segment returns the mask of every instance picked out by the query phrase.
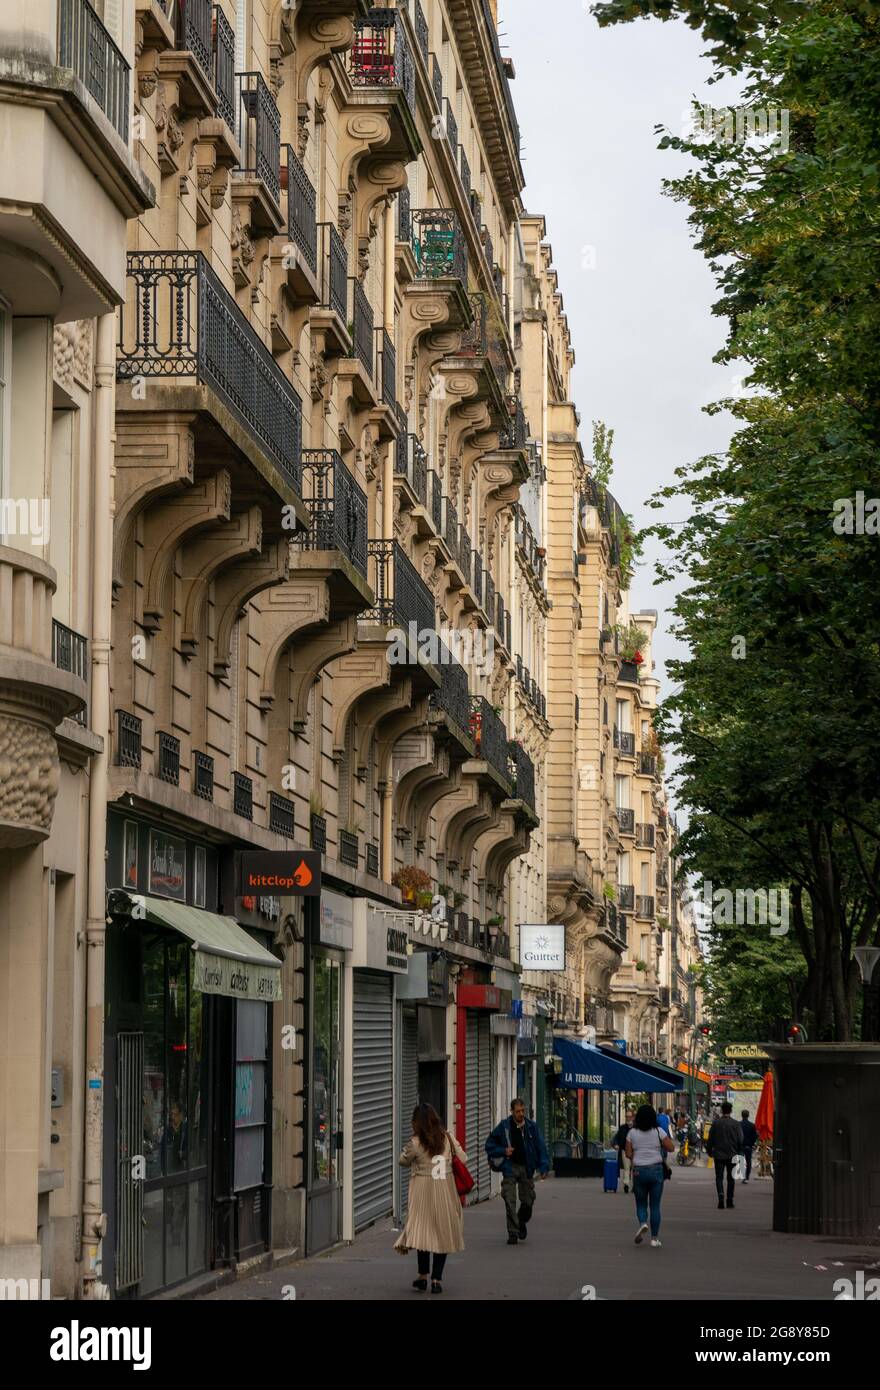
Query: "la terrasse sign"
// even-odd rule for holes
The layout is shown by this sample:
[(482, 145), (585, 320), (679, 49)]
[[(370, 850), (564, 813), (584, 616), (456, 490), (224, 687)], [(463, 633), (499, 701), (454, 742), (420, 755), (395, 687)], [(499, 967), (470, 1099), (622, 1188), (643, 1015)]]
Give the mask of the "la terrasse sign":
[(565, 971), (565, 929), (563, 924), (525, 925), (520, 926), (520, 957), (523, 970), (552, 971)]

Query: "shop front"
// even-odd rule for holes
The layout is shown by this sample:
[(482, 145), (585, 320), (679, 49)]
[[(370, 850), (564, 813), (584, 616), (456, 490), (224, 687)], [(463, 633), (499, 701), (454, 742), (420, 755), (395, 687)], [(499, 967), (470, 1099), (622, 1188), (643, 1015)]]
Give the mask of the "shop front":
[(306, 1032), (308, 1054), (307, 1077), (308, 1114), (306, 1178), (307, 1192), (306, 1250), (309, 1256), (342, 1240), (343, 1223), (344, 1109), (344, 1052), (343, 1025), (347, 1003), (345, 995), (345, 959), (350, 957), (353, 944), (353, 899), (322, 886), (319, 904), (309, 912), (310, 928)]
[(115, 1297), (138, 1298), (152, 1295), (268, 1247), (271, 1185), (271, 1120), (270, 1005), (281, 997), (281, 963), (268, 948), (272, 935), (246, 931), (233, 918), (217, 913), (218, 855), (216, 848), (134, 818), (110, 813), (108, 828), (107, 1004), (105, 1030), (105, 1202), (108, 1218), (104, 1277)]
[[(396, 1029), (396, 1054), (398, 1058), (396, 1093), (398, 1097), (396, 1153), (401, 1151), (411, 1134), (411, 1119), (414, 1108), (420, 1102), (432, 1105), (446, 1125), (448, 1101), (447, 1082), (448, 1072), (447, 1011), (449, 988), (448, 962), (440, 950), (418, 949), (409, 958), (409, 971), (395, 979), (397, 1008)], [(409, 1184), (409, 1170), (396, 1165), (397, 1181), (395, 1212), (400, 1220), (406, 1215)]]
[(465, 978), (458, 985), (456, 1001), (456, 1136), (468, 1154), (470, 1170), (476, 1182), (468, 1200), (473, 1203), (491, 1196), (491, 1172), (485, 1152), (485, 1141), (495, 1124), (493, 1101), (496, 1071), (490, 1017), (496, 1013), (509, 1014), (512, 1003), (512, 992)]

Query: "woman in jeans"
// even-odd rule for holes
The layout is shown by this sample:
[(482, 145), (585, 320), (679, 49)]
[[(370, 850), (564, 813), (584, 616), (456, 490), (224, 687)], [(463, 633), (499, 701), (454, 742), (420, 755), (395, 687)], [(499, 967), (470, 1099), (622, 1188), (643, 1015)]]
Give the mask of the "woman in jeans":
[(656, 1112), (651, 1105), (643, 1105), (637, 1111), (633, 1127), (628, 1134), (625, 1147), (627, 1156), (631, 1159), (633, 1168), (633, 1184), (639, 1225), (635, 1240), (635, 1244), (640, 1244), (648, 1230), (648, 1208), (650, 1203), (650, 1216), (651, 1246), (659, 1249), (660, 1209), (664, 1185), (664, 1152), (673, 1152), (675, 1142), (659, 1128)]

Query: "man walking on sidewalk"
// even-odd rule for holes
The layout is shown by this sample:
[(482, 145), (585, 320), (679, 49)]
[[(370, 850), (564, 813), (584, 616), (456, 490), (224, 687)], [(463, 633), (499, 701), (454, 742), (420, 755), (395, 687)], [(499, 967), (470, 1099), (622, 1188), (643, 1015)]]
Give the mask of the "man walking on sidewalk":
[(753, 1151), (758, 1139), (757, 1130), (754, 1124), (749, 1120), (749, 1111), (745, 1108), (742, 1112), (741, 1126), (743, 1135), (744, 1150), (746, 1167), (745, 1175), (743, 1182), (748, 1183), (750, 1179)]
[(527, 1238), (527, 1224), (531, 1217), (536, 1195), (534, 1179), (536, 1171), (544, 1180), (550, 1168), (550, 1161), (544, 1140), (536, 1124), (526, 1117), (524, 1103), (518, 1098), (512, 1102), (510, 1118), (500, 1123), (487, 1138), (485, 1148), (491, 1167), (503, 1174), (501, 1190), (505, 1205), (509, 1246)]
[(743, 1152), (743, 1134), (741, 1126), (732, 1116), (732, 1105), (728, 1102), (724, 1102), (721, 1107), (721, 1116), (713, 1121), (707, 1143), (707, 1154), (713, 1159), (719, 1210), (725, 1209), (724, 1192), (724, 1176), (727, 1172), (727, 1194), (726, 1207), (731, 1210), (734, 1206), (733, 1198), (735, 1182), (733, 1172), (733, 1167), (736, 1156)]

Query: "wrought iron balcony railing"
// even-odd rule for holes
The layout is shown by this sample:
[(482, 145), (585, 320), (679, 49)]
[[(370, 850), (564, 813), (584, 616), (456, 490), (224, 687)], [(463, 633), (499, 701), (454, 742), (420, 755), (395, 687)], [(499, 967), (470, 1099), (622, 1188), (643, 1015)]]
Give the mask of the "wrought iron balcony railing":
[(634, 809), (617, 806), (617, 815), (620, 831), (624, 834), (634, 834)]
[(295, 806), (293, 801), (273, 791), (269, 793), (269, 829), (289, 838), (295, 838)]
[(436, 55), (431, 53), (431, 85), (438, 113), (442, 113), (443, 105), (442, 71)]
[(457, 163), (458, 137), (458, 130), (457, 121), (450, 101), (446, 97), (444, 105), (444, 121), (446, 137), (454, 163)]
[(443, 496), (443, 520), (442, 535), (451, 556), (457, 562), (459, 554), (459, 521), (456, 507), (449, 497)]
[(124, 57), (88, 0), (58, 0), (58, 66), (72, 70), (89, 92), (124, 142), (128, 142), (129, 122), (129, 91), (130, 69)]
[(655, 828), (653, 824), (647, 823), (639, 823), (636, 828), (637, 840), (637, 844), (642, 847), (648, 847), (653, 848), (655, 845)]
[(459, 566), (468, 584), (471, 584), (471, 560), (472, 550), (470, 536), (464, 522), (460, 522), (459, 529), (458, 560)]
[(192, 377), (211, 388), (296, 489), (301, 489), (301, 402), (297, 393), (200, 252), (129, 252), (126, 304), (120, 318), (120, 337), (117, 372), (119, 379)]
[(326, 853), (326, 839), (327, 825), (325, 817), (313, 812), (310, 816), (310, 843), (312, 848), (322, 853)]
[(411, 208), (410, 191), (408, 185), (399, 191), (397, 197), (397, 241), (411, 245), (412, 239)]
[(365, 846), (365, 869), (367, 873), (375, 877), (379, 877), (380, 867), (379, 847), (374, 843), (370, 843)]
[(420, 0), (414, 0), (413, 9), (414, 16), (413, 25), (419, 50), (426, 65), (428, 64), (429, 52), (429, 32), (427, 20)]
[(634, 889), (633, 885), (618, 885), (618, 902), (620, 911), (632, 911), (634, 906)]
[(287, 144), (285, 169), (287, 198), (287, 235), (290, 242), (298, 248), (313, 274), (317, 274), (317, 245), (316, 192), (302, 164), (291, 145)]
[(509, 765), (509, 742), (504, 722), (484, 696), (471, 696), (470, 730), (477, 747), (477, 755), (497, 772), (507, 784), (510, 780)]
[(213, 79), (217, 100), (218, 114), (230, 130), (235, 131), (236, 127), (235, 56), (235, 34), (220, 5), (215, 4), (213, 10), (213, 42), (214, 62)]
[[(73, 674), (88, 684), (89, 674), (88, 643), (86, 638), (68, 627), (53, 619), (52, 626), (52, 661), (58, 669)], [(87, 722), (87, 713), (84, 709), (73, 714), (71, 718), (84, 726)]]
[(430, 694), (430, 704), (433, 709), (446, 715), (464, 735), (469, 737), (470, 729), (471, 702), (467, 672), (447, 651), (442, 651), (439, 669), (441, 677), (440, 688)]
[(194, 751), (193, 791), (195, 795), (207, 801), (213, 801), (214, 783), (214, 758), (201, 751)]
[(439, 475), (432, 468), (428, 473), (428, 488), (431, 519), (438, 535), (442, 534), (443, 524), (443, 504), (442, 481)]
[(429, 279), (444, 278), (458, 279), (463, 286), (467, 287), (467, 245), (454, 209), (417, 209), (412, 212), (412, 227), (413, 249), (420, 277)]
[(319, 256), (321, 268), (321, 305), (335, 313), (344, 325), (347, 321), (348, 267), (348, 259), (345, 245), (336, 228), (332, 223), (322, 223), (318, 225), (319, 237)]
[(528, 427), (520, 400), (517, 398), (511, 403), (510, 422), (507, 428), (502, 431), (499, 438), (499, 448), (503, 450), (521, 450), (526, 447), (528, 436)]
[(635, 735), (631, 732), (619, 731), (618, 736), (618, 745), (621, 756), (626, 757), (635, 757)]
[(140, 718), (125, 710), (117, 710), (116, 727), (116, 764), (140, 769), (142, 756), (142, 722)]
[(641, 774), (651, 776), (656, 775), (657, 763), (656, 755), (651, 754), (641, 753), (639, 756), (639, 770)]
[(236, 73), (238, 92), (238, 139), (242, 153), (242, 165), (237, 172), (244, 177), (255, 177), (261, 180), (276, 203), (280, 203), (280, 142), (281, 121), (279, 109), (270, 90), (260, 72)]
[(253, 819), (253, 782), (251, 778), (239, 772), (233, 772), (233, 808), (235, 813), (250, 821)]
[(373, 311), (361, 282), (356, 278), (352, 278), (352, 310), (351, 319), (353, 326), (353, 344), (355, 355), (361, 362), (370, 378), (373, 378), (373, 364), (374, 334)]
[(212, 0), (178, 0), (176, 14), (177, 47), (192, 53), (209, 82), (213, 82), (212, 21)]
[(395, 447), (395, 472), (398, 476), (405, 477), (412, 491), (422, 506), (427, 506), (428, 492), (428, 478), (427, 455), (420, 442), (413, 434), (403, 433), (398, 436)]
[(466, 194), (469, 197), (471, 189), (471, 174), (470, 165), (463, 146), (459, 146), (459, 170), (462, 184)]
[(293, 534), (293, 542), (304, 549), (319, 551), (339, 550), (366, 579), (367, 573), (367, 525), (368, 505), (366, 496), (347, 468), (338, 452), (331, 449), (310, 449), (303, 451), (303, 499), (311, 517), (310, 529)]
[(414, 623), (416, 636), (435, 629), (434, 597), (397, 541), (377, 539), (368, 541), (369, 562), (368, 578), (376, 598), (374, 607), (361, 615), (363, 621), (378, 623), (388, 627), (402, 628), (409, 638)]
[(158, 775), (160, 779), (174, 786), (179, 786), (180, 768), (180, 739), (164, 731), (159, 731), (157, 735), (158, 741)]
[(472, 586), (475, 598), (482, 606), (483, 598), (483, 579), (484, 573), (481, 555), (475, 548), (472, 553)]
[(353, 86), (364, 87), (401, 88), (410, 114), (414, 115), (416, 110), (414, 61), (400, 13), (394, 9), (373, 7), (364, 19), (356, 20), (354, 41), (346, 56), (348, 73)]
[(350, 867), (358, 868), (360, 855), (359, 848), (359, 839), (356, 833), (345, 830), (339, 830), (339, 856), (340, 862)]
[(531, 809), (535, 810), (535, 774), (533, 760), (519, 742), (513, 741), (509, 744), (510, 754), (509, 770), (513, 786), (513, 796), (522, 801)]
[(490, 625), (494, 626), (496, 614), (496, 589), (494, 580), (488, 569), (484, 569), (484, 586), (483, 609), (489, 621)]
[(380, 367), (381, 397), (383, 403), (392, 407), (396, 405), (396, 354), (393, 341), (385, 328), (376, 331), (379, 339)]
[(654, 897), (646, 895), (637, 895), (635, 902), (635, 910), (637, 918), (646, 919), (653, 919), (654, 915)]

